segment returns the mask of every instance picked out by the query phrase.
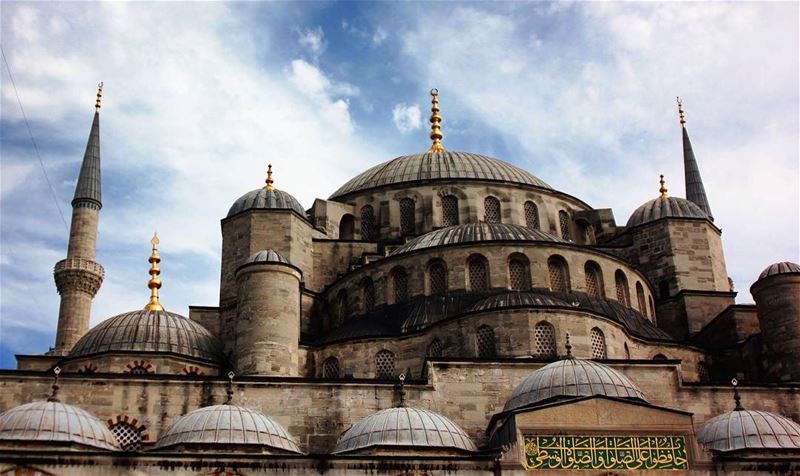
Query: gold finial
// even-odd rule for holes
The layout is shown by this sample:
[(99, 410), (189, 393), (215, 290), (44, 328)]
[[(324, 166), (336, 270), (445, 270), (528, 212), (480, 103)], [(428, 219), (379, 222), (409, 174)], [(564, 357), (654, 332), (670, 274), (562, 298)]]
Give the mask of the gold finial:
[(274, 182), (272, 176), (272, 165), (268, 164), (267, 178), (265, 182), (266, 183), (265, 190), (270, 191), (274, 190), (273, 184)]
[(150, 301), (144, 308), (144, 310), (153, 311), (162, 311), (163, 309), (159, 301), (158, 291), (161, 287), (162, 284), (159, 278), (160, 270), (157, 265), (161, 261), (157, 249), (160, 240), (155, 232), (152, 239), (151, 238), (152, 250), (151, 256), (148, 261), (152, 264), (149, 273), (151, 277), (148, 283), (148, 287), (150, 290)]
[(678, 110), (679, 114), (680, 122), (681, 126), (685, 128), (686, 121), (685, 119), (685, 115), (682, 104), (682, 101), (680, 97), (677, 97)]
[(96, 112), (100, 112), (99, 111), (101, 107), (102, 92), (103, 86), (103, 82), (99, 82), (96, 97), (96, 105), (95, 103)]
[(438, 97), (438, 89), (433, 88), (430, 92), (432, 99), (432, 105), (431, 109), (432, 113), (430, 119), (431, 126), (430, 139), (432, 140), (432, 144), (428, 152), (440, 152), (445, 150), (441, 143), (443, 136), (440, 125), (442, 118), (439, 114)]
[(233, 382), (235, 375), (234, 371), (229, 371), (227, 375), (228, 377), (228, 383), (226, 391), (226, 400), (223, 404), (231, 405), (234, 393), (233, 386)]
[(744, 408), (741, 404), (741, 398), (738, 392), (738, 381), (735, 377), (731, 381), (734, 390), (734, 394), (735, 406), (734, 411), (742, 411), (745, 409)]
[(668, 190), (665, 185), (664, 175), (662, 174), (661, 173), (659, 184), (660, 182), (660, 187), (659, 191), (661, 195), (659, 196), (662, 198), (667, 198), (668, 196)]
[(572, 352), (571, 353), (572, 347), (572, 346), (570, 342), (570, 336), (568, 332), (566, 334), (566, 342), (565, 347), (567, 352), (565, 358), (568, 359), (573, 359)]
[(57, 395), (59, 388), (60, 388), (58, 384), (59, 375), (61, 371), (60, 367), (56, 366), (53, 370), (54, 374), (54, 381), (51, 387), (52, 391), (51, 396), (46, 400), (49, 402), (59, 402)]

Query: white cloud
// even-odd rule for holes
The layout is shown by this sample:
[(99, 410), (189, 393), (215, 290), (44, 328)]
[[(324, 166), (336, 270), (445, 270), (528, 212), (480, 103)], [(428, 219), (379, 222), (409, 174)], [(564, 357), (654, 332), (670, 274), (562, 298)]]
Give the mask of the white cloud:
[(405, 134), (420, 128), (421, 124), (421, 111), (417, 105), (407, 105), (403, 103), (399, 103), (393, 108), (392, 115), (393, 121), (398, 131)]
[(378, 46), (382, 44), (388, 37), (388, 32), (379, 25), (375, 30), (375, 31), (372, 37), (372, 41), (373, 45)]
[(344, 134), (350, 134), (355, 128), (349, 112), (349, 104), (346, 100), (335, 96), (353, 96), (359, 92), (355, 86), (345, 83), (332, 83), (319, 68), (300, 59), (291, 61), (291, 71), (288, 75), (290, 82), (305, 95), (316, 102), (319, 111), (326, 120)]
[(324, 52), (326, 45), (324, 38), (324, 33), (321, 27), (317, 26), (316, 28), (310, 29), (298, 30), (299, 39), (298, 40), (299, 44), (308, 50), (315, 57), (320, 55)]

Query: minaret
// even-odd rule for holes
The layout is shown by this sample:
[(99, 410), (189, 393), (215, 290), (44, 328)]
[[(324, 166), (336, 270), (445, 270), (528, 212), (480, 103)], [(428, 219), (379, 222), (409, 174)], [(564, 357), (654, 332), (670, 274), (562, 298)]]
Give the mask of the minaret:
[(707, 215), (713, 222), (713, 218), (697, 163), (688, 134), (686, 127), (686, 121), (681, 99), (677, 98), (680, 121), (682, 129), (684, 160), (686, 199), (698, 205)]
[(99, 83), (93, 121), (72, 203), (73, 210), (72, 214), (67, 257), (56, 264), (54, 270), (54, 276), (57, 288), (61, 298), (55, 345), (49, 353), (53, 355), (66, 355), (82, 335), (88, 331), (92, 300), (101, 286), (104, 276), (104, 269), (100, 264), (94, 261), (95, 257), (99, 212), (102, 206), (101, 199), (99, 121), (103, 84)]

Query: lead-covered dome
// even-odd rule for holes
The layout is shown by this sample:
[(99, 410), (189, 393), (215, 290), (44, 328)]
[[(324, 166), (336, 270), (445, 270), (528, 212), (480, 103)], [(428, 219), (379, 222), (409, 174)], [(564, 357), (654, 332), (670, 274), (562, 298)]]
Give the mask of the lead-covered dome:
[(289, 261), (277, 252), (271, 249), (266, 249), (257, 252), (253, 254), (246, 260), (244, 264), (259, 263), (273, 263), (290, 264)]
[(292, 210), (298, 213), (302, 218), (306, 216), (305, 211), (297, 199), (287, 192), (276, 189), (267, 190), (265, 187), (248, 192), (235, 201), (229, 210), (227, 218), (250, 209), (283, 209)]
[(567, 242), (542, 231), (512, 224), (478, 222), (458, 225), (432, 231), (410, 241), (392, 252), (391, 255), (396, 255), (413, 251), (441, 246), (480, 242), (484, 243), (494, 241), (502, 242), (515, 241), (523, 241), (554, 242), (567, 243)]
[(244, 445), (260, 447), (286, 453), (303, 454), (296, 441), (283, 426), (271, 418), (257, 411), (231, 404), (222, 404), (197, 409), (182, 416), (163, 432), (156, 444), (156, 448), (161, 449), (177, 445)]
[(69, 357), (87, 356), (104, 352), (124, 351), (145, 352), (168, 352), (214, 362), (219, 362), (221, 347), (216, 337), (201, 325), (180, 315), (165, 311), (136, 310), (112, 317), (102, 322), (90, 330), (78, 341), (70, 352)]
[(113, 451), (120, 450), (116, 439), (104, 423), (94, 416), (81, 408), (55, 401), (39, 401), (18, 406), (10, 409), (0, 415), (0, 442), (53, 443), (76, 444), (98, 449)]
[(567, 358), (549, 364), (531, 373), (515, 389), (505, 404), (504, 411), (509, 411), (557, 398), (570, 398), (599, 395), (626, 398), (642, 401), (646, 401), (644, 394), (635, 383), (622, 373), (606, 365), (594, 361), (572, 358)]
[(388, 185), (436, 180), (475, 180), (501, 182), (533, 186), (548, 189), (553, 189), (548, 184), (528, 172), (501, 160), (477, 154), (462, 152), (441, 151), (401, 156), (373, 167), (351, 179), (330, 196), (332, 200), (357, 192)]
[(477, 452), (475, 444), (461, 428), (449, 419), (437, 413), (427, 410), (408, 407), (397, 407), (380, 411), (363, 419), (355, 424), (340, 437), (333, 452), (334, 454), (345, 453), (369, 449), (385, 449), (396, 450), (400, 448), (409, 448), (417, 451), (429, 449), (438, 450), (448, 449), (460, 452)]
[(637, 208), (633, 213), (629, 219), (626, 226), (629, 228), (641, 225), (664, 218), (694, 218), (709, 219), (708, 215), (698, 206), (694, 203), (686, 199), (671, 196), (665, 197), (662, 196), (649, 201)]
[(800, 265), (795, 263), (786, 261), (772, 264), (763, 270), (759, 276), (759, 280), (772, 276), (780, 274), (800, 274)]
[(800, 424), (785, 417), (768, 412), (742, 409), (725, 413), (710, 419), (699, 427), (696, 435), (699, 443), (707, 449), (724, 452), (729, 451), (748, 449), (781, 449), (800, 450)]

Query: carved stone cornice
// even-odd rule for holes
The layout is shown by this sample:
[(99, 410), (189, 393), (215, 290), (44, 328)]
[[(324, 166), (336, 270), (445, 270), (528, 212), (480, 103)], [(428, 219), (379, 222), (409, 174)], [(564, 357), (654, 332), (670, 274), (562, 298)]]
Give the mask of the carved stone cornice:
[(54, 277), (59, 294), (71, 291), (80, 291), (89, 294), (94, 297), (101, 286), (104, 278), (104, 268), (97, 262), (80, 258), (68, 258), (58, 262), (54, 268)]

